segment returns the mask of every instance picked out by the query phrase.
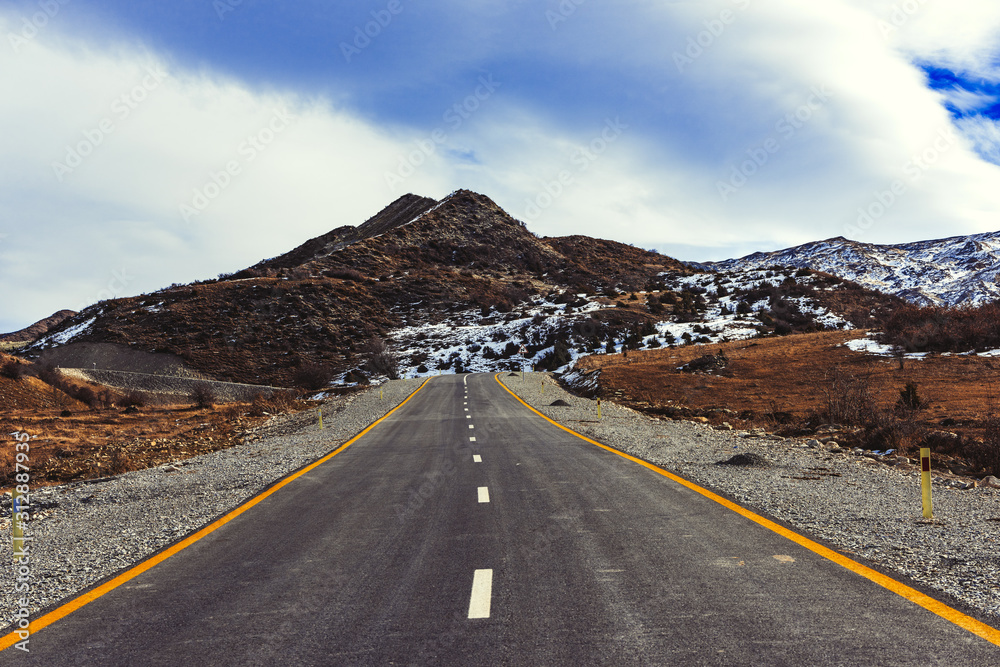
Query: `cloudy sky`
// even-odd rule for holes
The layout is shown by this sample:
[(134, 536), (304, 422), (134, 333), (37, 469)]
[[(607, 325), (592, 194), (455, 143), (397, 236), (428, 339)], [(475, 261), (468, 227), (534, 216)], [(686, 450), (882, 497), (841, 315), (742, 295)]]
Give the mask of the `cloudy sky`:
[(102, 298), (135, 294), (243, 268), (343, 224), (359, 224), (401, 194), (412, 192), (439, 198), (460, 187), (485, 193), (541, 235), (585, 234), (627, 242), (689, 260), (721, 259), (840, 235), (869, 242), (890, 243), (1000, 230), (1000, 4), (993, 0), (827, 0), (807, 3), (800, 0), (508, 0), (380, 0), (352, 2), (233, 0), (0, 0), (0, 331), (16, 330), (61, 308), (77, 309)]

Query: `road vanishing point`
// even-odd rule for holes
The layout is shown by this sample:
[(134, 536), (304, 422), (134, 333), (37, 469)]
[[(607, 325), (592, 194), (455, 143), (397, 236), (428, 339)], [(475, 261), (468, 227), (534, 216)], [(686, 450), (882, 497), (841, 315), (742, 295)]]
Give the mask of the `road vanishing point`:
[(501, 384), (505, 377), (479, 374), (434, 377), (383, 419), (314, 464), (297, 471), (227, 515), (151, 558), (34, 619), (28, 654), (11, 647), (18, 635), (3, 637), (3, 665), (483, 665), (1000, 665), (1000, 633), (909, 581), (881, 573), (657, 467), (583, 438), (536, 413)]

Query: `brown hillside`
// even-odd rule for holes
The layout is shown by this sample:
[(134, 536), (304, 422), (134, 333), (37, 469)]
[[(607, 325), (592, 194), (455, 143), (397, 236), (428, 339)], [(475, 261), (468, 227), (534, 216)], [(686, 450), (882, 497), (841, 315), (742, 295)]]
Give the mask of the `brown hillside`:
[(73, 310), (60, 310), (52, 315), (37, 322), (25, 328), (15, 332), (4, 334), (0, 334), (0, 342), (28, 342), (36, 340), (61, 323), (68, 318), (76, 314)]
[(174, 287), (144, 296), (106, 301), (91, 307), (62, 325), (62, 329), (96, 319), (74, 342), (110, 342), (145, 350), (177, 354), (198, 371), (223, 380), (289, 386), (299, 368), (320, 362), (342, 372), (360, 364), (359, 350), (368, 339), (402, 325), (438, 321), (446, 314), (473, 308), (506, 312), (532, 295), (567, 289), (591, 293), (611, 287), (640, 289), (662, 270), (686, 271), (676, 260), (619, 243), (575, 237), (541, 240), (485, 196), (462, 190), (438, 203), (411, 194), (399, 199), (359, 228), (345, 227), (310, 241), (284, 255), (218, 281)]

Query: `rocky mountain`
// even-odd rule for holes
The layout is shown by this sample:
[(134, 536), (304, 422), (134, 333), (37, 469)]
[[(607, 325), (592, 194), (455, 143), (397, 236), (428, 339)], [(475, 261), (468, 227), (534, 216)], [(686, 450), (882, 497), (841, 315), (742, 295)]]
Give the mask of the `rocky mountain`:
[(60, 310), (52, 315), (16, 332), (4, 334), (0, 334), (0, 342), (28, 342), (36, 340), (61, 323), (68, 318), (76, 314), (73, 310)]
[(974, 305), (995, 300), (1000, 296), (997, 280), (1000, 273), (1000, 232), (995, 232), (895, 245), (880, 245), (858, 242), (838, 237), (771, 252), (759, 252), (737, 259), (697, 265), (701, 268), (731, 270), (758, 269), (773, 266), (805, 267), (839, 276), (871, 289), (899, 296), (918, 305)]
[(22, 352), (79, 365), (81, 343), (99, 344), (100, 356), (87, 357), (85, 366), (99, 368), (123, 349), (172, 354), (189, 369), (217, 379), (280, 386), (299, 385), (301, 376), (321, 367), (333, 373), (336, 382), (363, 381), (371, 371), (372, 349), (385, 340), (403, 375), (470, 370), (504, 370), (530, 361), (546, 368), (558, 368), (581, 354), (610, 349), (651, 347), (834, 328), (870, 326), (894, 305), (892, 299), (835, 277), (806, 270), (722, 272), (699, 272), (672, 258), (613, 241), (577, 236), (541, 239), (486, 196), (461, 189), (440, 201), (407, 194), (358, 227), (342, 226), (235, 274), (134, 297), (100, 302), (71, 317)]

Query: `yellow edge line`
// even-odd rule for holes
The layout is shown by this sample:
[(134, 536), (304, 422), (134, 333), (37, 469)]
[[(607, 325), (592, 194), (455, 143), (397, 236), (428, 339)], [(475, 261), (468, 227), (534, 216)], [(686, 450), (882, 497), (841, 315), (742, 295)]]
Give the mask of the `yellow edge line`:
[(679, 476), (648, 462), (591, 439), (551, 419), (526, 403), (501, 381), (498, 373), (494, 379), (517, 400), (534, 413), (561, 429), (587, 442), (641, 465), (678, 483), (819, 555), (887, 589), (993, 644), (1000, 646), (1000, 631), (952, 608), (933, 598), (836, 552), (806, 537), (773, 522)]
[[(433, 378), (428, 378), (415, 390), (397, 406), (332, 452), (287, 477), (282, 479), (269, 488), (245, 502), (222, 517), (176, 544), (144, 561), (114, 578), (61, 606), (38, 619), (30, 621), (28, 629), (32, 635), (136, 577), (212, 533), (293, 481), (324, 463), (343, 451), (404, 405)], [(0, 652), (22, 640), (17, 629), (0, 639)]]

